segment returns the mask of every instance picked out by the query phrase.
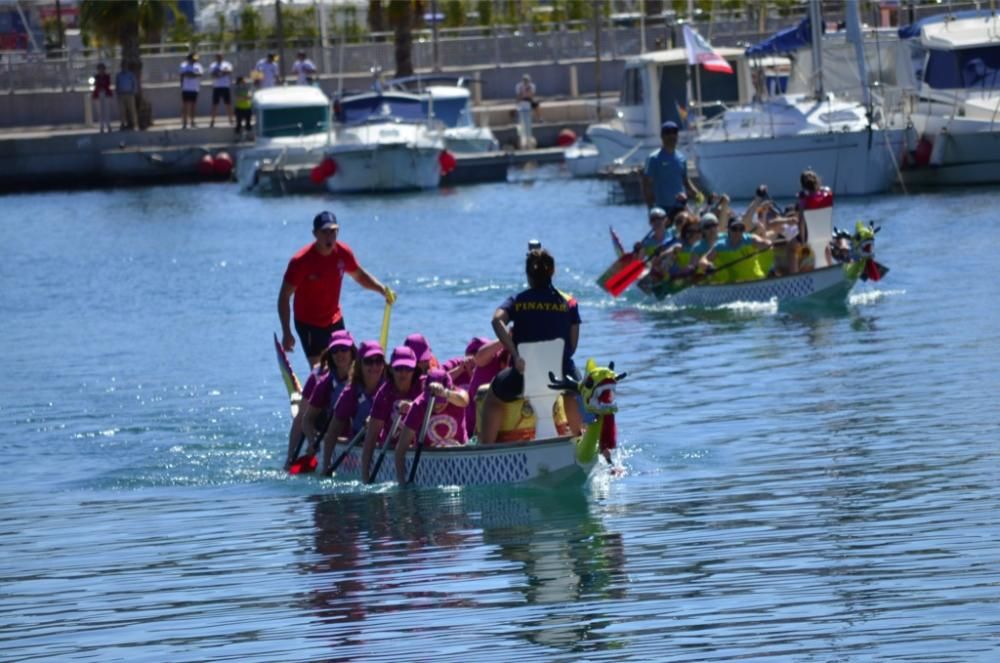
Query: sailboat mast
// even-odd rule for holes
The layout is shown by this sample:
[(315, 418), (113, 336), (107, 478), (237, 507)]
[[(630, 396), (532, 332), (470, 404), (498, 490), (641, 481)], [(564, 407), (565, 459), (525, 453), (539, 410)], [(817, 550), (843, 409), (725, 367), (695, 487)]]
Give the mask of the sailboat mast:
[(812, 76), (814, 84), (814, 92), (817, 99), (821, 99), (824, 95), (822, 57), (822, 18), (821, 13), (820, 0), (810, 0), (809, 4), (811, 35), (812, 67)]

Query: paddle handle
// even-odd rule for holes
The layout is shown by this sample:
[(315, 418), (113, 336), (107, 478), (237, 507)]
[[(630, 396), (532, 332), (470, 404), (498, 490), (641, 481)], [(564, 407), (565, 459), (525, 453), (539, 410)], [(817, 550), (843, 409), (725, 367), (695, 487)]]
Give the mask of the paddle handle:
[(381, 448), (378, 456), (372, 470), (369, 475), (369, 479), (367, 483), (373, 483), (382, 464), (387, 450), (390, 443), (397, 431), (403, 418), (401, 414), (397, 414), (391, 426), (386, 438), (385, 442)]
[(384, 352), (388, 352), (388, 340), (389, 328), (392, 304), (396, 298), (395, 293), (387, 287), (388, 296), (384, 308), (380, 332), (380, 342)]
[(428, 401), (426, 411), (416, 441), (416, 445), (414, 457), (407, 480), (408, 484), (414, 482), (424, 440), (425, 440), (433, 410), (435, 398), (431, 396)]
[(351, 451), (363, 437), (367, 430), (367, 424), (362, 426), (350, 441), (345, 449), (335, 460), (325, 474), (327, 477), (332, 476), (335, 471)]

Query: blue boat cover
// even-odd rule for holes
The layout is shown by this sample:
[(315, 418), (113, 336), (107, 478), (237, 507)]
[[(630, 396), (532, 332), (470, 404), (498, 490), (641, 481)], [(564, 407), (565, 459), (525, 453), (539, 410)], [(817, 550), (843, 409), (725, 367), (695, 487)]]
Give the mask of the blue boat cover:
[(925, 25), (942, 22), (948, 19), (964, 19), (990, 16), (992, 12), (986, 8), (981, 10), (969, 10), (933, 15), (919, 20), (910, 25), (901, 27), (897, 30), (899, 38), (904, 39), (916, 38), (920, 36), (921, 28)]
[(747, 56), (759, 56), (794, 52), (805, 46), (811, 44), (811, 24), (808, 15), (796, 26), (780, 31), (763, 41), (747, 48), (745, 52)]

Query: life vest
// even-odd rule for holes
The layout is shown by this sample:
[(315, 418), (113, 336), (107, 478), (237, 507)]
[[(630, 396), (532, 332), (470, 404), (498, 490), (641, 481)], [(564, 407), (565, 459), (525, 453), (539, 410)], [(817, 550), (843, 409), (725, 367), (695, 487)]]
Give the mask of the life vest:
[[(522, 398), (509, 402), (503, 403), (503, 413), (496, 441), (500, 443), (507, 442), (530, 441), (535, 439), (537, 417), (529, 402)], [(562, 436), (570, 435), (570, 430), (563, 403), (564, 397), (556, 399), (553, 409), (553, 419), (555, 423), (557, 433)], [(483, 419), (483, 408), (489, 388), (487, 384), (481, 386), (476, 395), (476, 411), (477, 421), (476, 430), (481, 430)]]

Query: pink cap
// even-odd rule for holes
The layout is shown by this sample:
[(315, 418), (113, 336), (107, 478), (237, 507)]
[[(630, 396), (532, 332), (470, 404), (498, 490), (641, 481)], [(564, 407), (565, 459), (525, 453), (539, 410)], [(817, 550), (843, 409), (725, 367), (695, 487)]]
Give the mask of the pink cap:
[(479, 351), (484, 346), (489, 343), (489, 339), (482, 337), (473, 337), (466, 347), (465, 352), (465, 356), (473, 355)]
[(361, 343), (359, 354), (362, 359), (366, 359), (370, 357), (377, 356), (384, 357), (384, 352), (379, 342), (375, 340), (368, 340)]
[(355, 343), (354, 339), (350, 332), (346, 330), (338, 330), (332, 334), (328, 345), (328, 349), (343, 347), (351, 348), (354, 347)]
[(435, 382), (442, 384), (446, 388), (451, 388), (453, 384), (451, 377), (448, 372), (440, 368), (435, 368), (427, 372), (426, 383), (429, 384)]
[(428, 342), (424, 336), (418, 333), (415, 333), (408, 336), (404, 342), (404, 345), (412, 349), (418, 361), (430, 361), (433, 356)]
[(393, 368), (406, 368), (415, 369), (417, 363), (417, 359), (415, 353), (411, 348), (404, 346), (399, 346), (393, 350), (390, 363)]

